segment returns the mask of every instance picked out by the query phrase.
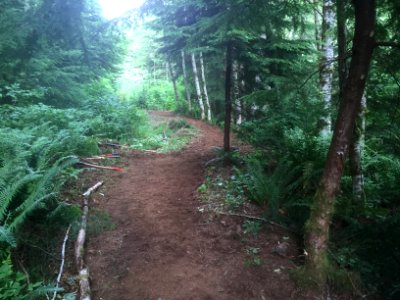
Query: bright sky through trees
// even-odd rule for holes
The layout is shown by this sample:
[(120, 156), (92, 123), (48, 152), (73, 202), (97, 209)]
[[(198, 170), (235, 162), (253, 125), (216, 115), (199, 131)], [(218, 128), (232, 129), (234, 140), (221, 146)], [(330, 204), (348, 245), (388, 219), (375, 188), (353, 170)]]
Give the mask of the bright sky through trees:
[(103, 11), (103, 13), (104, 17), (108, 19), (112, 19), (120, 16), (126, 12), (132, 9), (140, 7), (143, 4), (144, 0), (99, 0), (99, 3)]

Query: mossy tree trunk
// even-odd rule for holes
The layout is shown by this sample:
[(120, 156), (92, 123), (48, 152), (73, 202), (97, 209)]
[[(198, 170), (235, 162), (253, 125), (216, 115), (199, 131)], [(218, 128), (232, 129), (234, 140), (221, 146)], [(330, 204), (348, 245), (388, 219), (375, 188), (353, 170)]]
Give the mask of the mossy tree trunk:
[(375, 44), (374, 40), (375, 20), (375, 5), (374, 0), (354, 0), (355, 14), (355, 31), (353, 41), (352, 58), (347, 79), (345, 84), (333, 135), (322, 177), (312, 205), (311, 213), (306, 225), (305, 240), (305, 246), (307, 251), (305, 268), (310, 279), (320, 287), (326, 284), (327, 274), (329, 263), (327, 255), (329, 236), (329, 229), (334, 211), (335, 195), (339, 188), (341, 178), (343, 174), (344, 164), (349, 151), (349, 147), (352, 139), (356, 118), (360, 107), (370, 63)]

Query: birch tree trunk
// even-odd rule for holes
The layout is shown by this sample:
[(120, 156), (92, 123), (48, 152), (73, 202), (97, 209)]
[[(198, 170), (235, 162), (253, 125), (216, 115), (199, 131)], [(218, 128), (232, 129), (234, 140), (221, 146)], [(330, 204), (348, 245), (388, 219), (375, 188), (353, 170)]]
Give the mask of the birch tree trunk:
[(329, 135), (332, 130), (331, 117), (330, 110), (332, 101), (333, 87), (333, 75), (334, 69), (333, 64), (334, 56), (333, 29), (335, 20), (334, 5), (332, 0), (323, 0), (322, 32), (321, 33), (322, 42), (320, 66), (320, 85), (323, 101), (324, 110), (325, 110), (322, 120), (322, 124), (321, 135)]
[(333, 135), (327, 158), (319, 187), (315, 195), (309, 219), (306, 225), (305, 239), (306, 255), (306, 262), (305, 266), (309, 280), (315, 283), (318, 287), (322, 288), (326, 284), (327, 274), (329, 267), (329, 261), (327, 257), (327, 252), (329, 237), (329, 228), (331, 223), (335, 199), (335, 195), (339, 188), (340, 181), (343, 174), (345, 161), (348, 154), (351, 141), (355, 125), (355, 121), (360, 107), (375, 43), (374, 39), (375, 21), (375, 4), (374, 0), (354, 0), (355, 14), (355, 32), (353, 40), (352, 58), (349, 70), (349, 74), (344, 88), (342, 101), (341, 101)]
[(232, 101), (232, 55), (233, 49), (232, 42), (228, 42), (226, 52), (226, 58), (225, 81), (225, 109), (224, 132), (224, 151), (229, 152), (230, 150), (230, 131), (231, 123)]
[(191, 97), (190, 92), (190, 88), (187, 74), (186, 67), (185, 55), (184, 50), (181, 50), (182, 62), (182, 66), (184, 81), (186, 97), (188, 103), (188, 107), (189, 111), (192, 111)]
[(337, 18), (337, 32), (338, 54), (338, 68), (339, 88), (340, 100), (343, 95), (344, 84), (347, 77), (348, 72), (348, 68), (346, 55), (347, 49), (346, 45), (347, 45), (346, 19), (345, 10), (345, 0), (337, 0), (336, 4)]
[(236, 118), (235, 119), (236, 124), (239, 125), (242, 123), (242, 110), (241, 103), (239, 99), (240, 92), (239, 87), (239, 65), (237, 60), (234, 60), (233, 63), (232, 67), (233, 77), (233, 97), (235, 105)]
[(199, 104), (201, 112), (201, 119), (204, 120), (205, 118), (205, 112), (204, 105), (201, 92), (200, 85), (196, 63), (195, 54), (193, 53), (191, 54), (193, 71), (194, 76), (196, 89), (197, 97)]
[(203, 89), (205, 101), (207, 108), (207, 120), (211, 122), (212, 117), (211, 108), (208, 95), (206, 82), (205, 71), (204, 63), (203, 58), (202, 52), (200, 52), (200, 60), (201, 72), (203, 87)]
[(171, 80), (173, 84), (173, 87), (175, 96), (175, 100), (177, 105), (179, 104), (179, 95), (176, 82), (176, 76), (171, 63), (169, 62), (167, 62), (167, 66), (170, 74)]
[(361, 105), (357, 116), (352, 143), (350, 145), (349, 154), (350, 168), (350, 172), (352, 179), (352, 183), (353, 197), (357, 204), (361, 204), (363, 199), (364, 191), (364, 180), (362, 168), (362, 155), (364, 147), (365, 141), (365, 114), (367, 107), (367, 99), (365, 93), (364, 94), (361, 101)]

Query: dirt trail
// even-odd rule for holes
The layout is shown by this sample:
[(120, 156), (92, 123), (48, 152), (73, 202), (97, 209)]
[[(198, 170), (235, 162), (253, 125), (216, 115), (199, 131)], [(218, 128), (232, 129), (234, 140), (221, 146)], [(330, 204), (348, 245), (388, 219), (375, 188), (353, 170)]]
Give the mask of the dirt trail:
[(263, 266), (251, 268), (245, 266), (246, 254), (238, 232), (237, 221), (228, 220), (221, 222), (221, 219), (207, 223), (202, 215), (196, 209), (199, 204), (195, 197), (195, 191), (204, 179), (204, 163), (213, 156), (212, 147), (221, 145), (222, 133), (219, 129), (195, 120), (189, 122), (201, 130), (201, 134), (181, 151), (168, 154), (142, 153), (134, 152), (126, 155), (123, 159), (126, 169), (124, 173), (112, 173), (102, 191), (106, 197), (98, 196), (94, 205), (109, 212), (117, 229), (104, 232), (100, 235), (89, 239), (87, 260), (92, 278), (93, 298), (106, 300), (161, 299), (165, 300), (180, 299), (290, 299), (293, 287), (286, 273), (274, 272), (277, 267), (289, 268), (287, 259), (271, 254), (271, 250), (278, 234), (272, 231), (265, 239), (263, 247)]

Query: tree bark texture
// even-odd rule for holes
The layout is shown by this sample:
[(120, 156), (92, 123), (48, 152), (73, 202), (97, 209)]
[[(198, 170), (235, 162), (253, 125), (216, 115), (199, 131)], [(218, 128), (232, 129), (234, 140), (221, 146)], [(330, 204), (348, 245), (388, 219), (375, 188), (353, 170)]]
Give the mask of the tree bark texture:
[(335, 195), (339, 188), (340, 180), (343, 174), (345, 160), (348, 154), (356, 119), (361, 103), (361, 101), (364, 91), (370, 63), (374, 47), (375, 13), (375, 4), (374, 0), (354, 0), (355, 14), (355, 31), (353, 41), (352, 58), (349, 70), (349, 74), (345, 84), (342, 101), (341, 101), (333, 135), (327, 158), (319, 187), (316, 193), (309, 218), (306, 225), (305, 240), (305, 245), (307, 253), (306, 260), (306, 269), (310, 278), (319, 286), (323, 286), (326, 282), (328, 265), (327, 252), (329, 236), (329, 229), (334, 208)]
[[(365, 126), (365, 113), (367, 106), (367, 99), (364, 92), (361, 102), (361, 105), (357, 117), (352, 140), (349, 150), (349, 156), (350, 174), (352, 178), (352, 182), (353, 198), (356, 203), (361, 205), (364, 193), (364, 180), (362, 168), (362, 155), (364, 146)], [(347, 42), (346, 21), (345, 6), (344, 0), (338, 0), (336, 4), (337, 8), (337, 29), (338, 51), (338, 67), (339, 89), (339, 98), (342, 99), (343, 95), (344, 85), (348, 72), (348, 68), (346, 56), (347, 48), (346, 46)]]
[(174, 71), (173, 68), (172, 64), (169, 62), (167, 62), (167, 65), (170, 75), (173, 86), (175, 98), (176, 103), (178, 106), (179, 100), (179, 93), (177, 87), (176, 80), (176, 76)]
[(345, 80), (346, 80), (348, 72), (347, 59), (346, 60), (347, 46), (347, 38), (346, 25), (345, 4), (344, 0), (337, 0), (336, 4), (337, 32), (338, 54), (338, 67), (339, 89), (340, 99), (342, 98)]
[(234, 59), (232, 68), (233, 76), (233, 95), (235, 110), (235, 123), (239, 126), (242, 122), (242, 109), (241, 102), (239, 98), (240, 94), (239, 81), (239, 64), (237, 60), (235, 60)]
[(205, 70), (203, 56), (202, 52), (200, 52), (200, 58), (201, 74), (203, 86), (203, 90), (205, 102), (207, 107), (207, 120), (211, 122), (212, 116), (211, 108), (208, 95), (206, 80), (205, 74)]
[(322, 41), (320, 67), (320, 86), (323, 99), (324, 110), (325, 110), (322, 120), (323, 125), (322, 126), (321, 134), (326, 135), (330, 134), (332, 129), (330, 110), (332, 101), (333, 87), (333, 75), (334, 69), (333, 64), (334, 56), (333, 29), (335, 20), (334, 5), (332, 0), (323, 0), (322, 30), (321, 35)]
[(188, 104), (188, 108), (190, 112), (192, 109), (191, 98), (190, 91), (190, 87), (187, 73), (186, 69), (186, 65), (185, 54), (184, 50), (181, 50), (182, 63), (182, 67), (184, 80), (185, 90), (186, 97)]
[(201, 119), (204, 120), (205, 118), (205, 112), (200, 85), (200, 83), (197, 68), (195, 55), (193, 52), (191, 55), (192, 61), (192, 65), (195, 83), (196, 89), (197, 97), (199, 104), (201, 112)]
[(224, 132), (224, 151), (229, 152), (230, 150), (230, 131), (231, 123), (232, 101), (232, 57), (233, 47), (231, 42), (228, 42), (226, 52), (226, 58), (225, 81), (225, 109)]
[(367, 107), (367, 99), (365, 93), (364, 94), (361, 101), (361, 105), (357, 115), (352, 142), (351, 141), (349, 152), (350, 169), (350, 173), (352, 178), (352, 183), (353, 197), (356, 203), (361, 204), (363, 199), (364, 193), (364, 179), (362, 167), (362, 155), (364, 147), (365, 141), (365, 114)]

